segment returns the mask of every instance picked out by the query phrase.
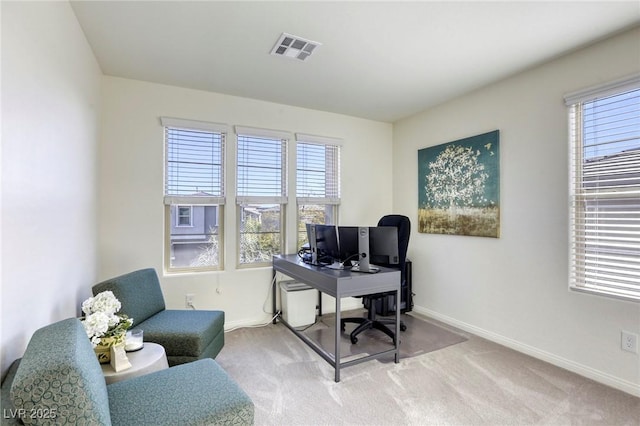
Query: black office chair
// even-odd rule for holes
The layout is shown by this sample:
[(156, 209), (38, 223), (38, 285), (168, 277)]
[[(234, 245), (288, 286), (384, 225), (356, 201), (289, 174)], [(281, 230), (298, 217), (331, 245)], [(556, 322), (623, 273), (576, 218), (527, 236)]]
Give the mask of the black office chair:
[[(395, 292), (385, 292), (362, 296), (364, 305), (368, 312), (367, 317), (353, 317), (341, 319), (341, 330), (345, 331), (345, 322), (360, 324), (350, 333), (350, 339), (353, 344), (356, 344), (358, 340), (357, 336), (364, 331), (370, 329), (376, 329), (381, 331), (393, 339), (394, 345), (396, 341), (395, 332), (390, 329), (386, 324), (391, 324), (395, 325), (395, 319), (376, 318), (378, 312), (390, 313), (388, 306), (392, 305), (391, 311), (395, 312), (396, 309), (401, 309), (400, 305), (402, 301), (395, 301), (396, 296)], [(399, 260), (399, 264), (395, 265), (389, 265), (381, 264), (381, 266), (401, 269), (401, 295), (405, 293), (402, 290), (406, 285), (407, 276), (406, 271), (406, 258), (409, 241), (411, 224), (408, 217), (400, 215), (388, 215), (381, 218), (378, 223), (378, 226), (394, 226), (398, 228)], [(401, 320), (400, 327), (401, 332), (406, 330), (406, 326)]]

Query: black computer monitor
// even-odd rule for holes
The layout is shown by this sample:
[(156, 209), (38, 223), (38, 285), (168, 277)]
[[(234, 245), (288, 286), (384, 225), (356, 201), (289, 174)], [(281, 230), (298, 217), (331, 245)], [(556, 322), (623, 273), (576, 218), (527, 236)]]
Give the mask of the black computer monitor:
[(343, 262), (345, 266), (350, 266), (354, 263), (358, 263), (359, 257), (358, 226), (338, 226), (338, 240), (340, 253), (339, 258), (340, 262)]
[(340, 252), (340, 261), (345, 263), (345, 266), (350, 266), (354, 263), (359, 263), (359, 268), (355, 269), (361, 272), (377, 272), (378, 269), (372, 266), (377, 264), (383, 266), (396, 265), (400, 263), (398, 241), (397, 228), (385, 226), (373, 227), (339, 226), (338, 229), (338, 237)]
[(307, 232), (309, 243), (312, 253), (312, 263), (317, 264), (330, 264), (339, 258), (340, 256), (336, 226), (332, 225), (310, 224), (306, 224)]
[(397, 265), (400, 263), (398, 239), (398, 228), (391, 226), (378, 226), (369, 228), (369, 260), (371, 264), (384, 265)]

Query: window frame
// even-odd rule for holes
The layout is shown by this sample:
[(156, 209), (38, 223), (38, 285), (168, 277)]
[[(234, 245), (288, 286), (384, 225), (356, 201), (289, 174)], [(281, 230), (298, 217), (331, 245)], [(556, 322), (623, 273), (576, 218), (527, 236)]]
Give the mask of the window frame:
[[(164, 274), (185, 273), (194, 273), (224, 270), (224, 208), (226, 201), (225, 193), (226, 171), (226, 147), (228, 135), (228, 126), (224, 124), (167, 117), (159, 117), (164, 133), (164, 188), (163, 192), (164, 214)], [(209, 133), (216, 134), (220, 141), (220, 145), (216, 149), (220, 149), (219, 182), (214, 188), (214, 194), (196, 191), (188, 194), (178, 194), (176, 189), (170, 185), (169, 168), (169, 141), (167, 136), (169, 129)], [(217, 235), (217, 242), (218, 248), (216, 265), (198, 266), (171, 266), (174, 257), (172, 248), (174, 244), (171, 231), (172, 223), (172, 207), (176, 207), (176, 228), (189, 228), (185, 225), (178, 225), (178, 207), (186, 207), (190, 207), (191, 221), (190, 227), (193, 227), (193, 206), (216, 206), (216, 225), (217, 233), (212, 235)]]
[[(640, 262), (636, 254), (640, 251), (640, 231), (629, 231), (635, 228), (625, 217), (640, 217), (640, 162), (631, 162), (629, 166), (625, 160), (629, 154), (640, 159), (633, 144), (631, 148), (585, 159), (585, 148), (596, 149), (607, 144), (612, 144), (606, 131), (601, 131), (594, 136), (587, 136), (585, 119), (590, 107), (595, 111), (597, 101), (637, 91), (640, 100), (640, 74), (609, 83), (566, 95), (565, 102), (569, 111), (569, 251), (569, 286), (570, 290), (631, 301), (640, 302), (640, 283), (632, 277), (640, 277)], [(631, 135), (612, 141), (622, 145), (628, 141), (639, 141), (640, 132), (635, 128), (640, 122), (640, 116), (632, 115), (628, 120), (631, 127)], [(616, 118), (621, 119), (615, 126), (627, 123), (621, 113), (617, 113)], [(613, 183), (621, 174), (621, 165), (625, 184)], [(595, 143), (586, 145), (587, 139)], [(585, 114), (585, 105), (589, 108)], [(619, 230), (612, 231), (613, 226)]]
[[(235, 126), (236, 144), (236, 158), (235, 162), (236, 176), (235, 184), (236, 198), (236, 268), (243, 269), (269, 267), (273, 264), (271, 259), (253, 262), (241, 262), (242, 256), (242, 243), (243, 209), (249, 205), (279, 206), (279, 234), (278, 243), (280, 248), (279, 252), (274, 254), (282, 254), (286, 249), (286, 207), (288, 203), (288, 179), (289, 147), (291, 132), (242, 126)], [(273, 140), (280, 144), (281, 149), (280, 156), (280, 189), (277, 194), (273, 193), (268, 195), (250, 194), (244, 192), (247, 188), (239, 184), (240, 176), (239, 170), (240, 166), (240, 138), (250, 138), (261, 139), (265, 141)]]

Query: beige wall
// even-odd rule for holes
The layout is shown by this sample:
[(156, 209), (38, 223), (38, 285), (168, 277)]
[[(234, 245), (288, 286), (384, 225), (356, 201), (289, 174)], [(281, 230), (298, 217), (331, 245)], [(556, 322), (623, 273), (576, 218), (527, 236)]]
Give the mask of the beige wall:
[[(270, 268), (236, 270), (234, 173), (235, 139), (232, 125), (242, 125), (341, 138), (345, 141), (342, 152), (342, 205), (340, 209), (340, 223), (345, 224), (376, 224), (380, 216), (391, 212), (391, 149), (392, 128), (389, 124), (242, 98), (118, 78), (103, 77), (102, 135), (99, 154), (100, 158), (99, 241), (100, 264), (99, 277), (105, 278), (143, 267), (153, 267), (162, 275), (163, 267), (163, 129), (158, 118), (164, 116), (229, 124), (231, 132), (227, 140), (227, 205), (225, 209), (225, 271), (219, 272), (160, 276), (168, 307), (184, 308), (186, 293), (195, 293), (194, 305), (199, 309), (221, 309), (225, 311), (227, 328), (263, 323), (270, 318), (271, 304), (268, 300), (272, 272)], [(288, 252), (295, 253), (295, 223), (292, 219), (288, 228)], [(295, 218), (295, 194), (290, 190), (291, 201), (287, 213), (289, 218)], [(290, 185), (295, 177), (290, 167)]]
[(394, 210), (417, 219), (417, 153), (419, 149), (499, 129), (501, 156), (501, 237), (497, 239), (458, 236), (419, 234), (415, 225), (408, 254), (414, 262), (414, 285), (416, 310), (632, 393), (640, 395), (640, 356), (620, 350), (620, 331), (627, 330), (640, 334), (640, 304), (568, 291), (568, 136), (567, 113), (563, 99), (563, 94), (640, 72), (640, 31), (636, 29), (400, 121), (394, 127)]
[(2, 2), (2, 210), (1, 233), (2, 246), (1, 291), (1, 368), (3, 373), (14, 359), (21, 356), (32, 334), (37, 328), (58, 320), (79, 315), (80, 302), (90, 295), (90, 285), (96, 276), (96, 155), (98, 135), (101, 72), (68, 2)]

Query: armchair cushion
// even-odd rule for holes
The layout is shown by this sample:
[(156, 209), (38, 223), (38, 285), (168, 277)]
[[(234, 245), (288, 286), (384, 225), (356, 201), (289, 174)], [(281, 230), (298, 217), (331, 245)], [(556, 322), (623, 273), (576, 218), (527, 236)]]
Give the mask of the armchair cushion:
[(224, 311), (177, 310), (164, 310), (157, 313), (139, 325), (144, 331), (144, 339), (164, 346), (169, 361), (173, 357), (177, 356), (192, 357), (196, 359), (203, 356), (208, 346), (218, 337), (222, 339), (222, 343), (215, 354), (219, 352), (224, 341)]
[(133, 319), (133, 326), (136, 326), (150, 317), (166, 308), (158, 277), (154, 268), (148, 268), (135, 271), (113, 278), (104, 281), (93, 286), (92, 290), (94, 295), (104, 291), (110, 290), (121, 303), (122, 307), (119, 313), (124, 314)]

